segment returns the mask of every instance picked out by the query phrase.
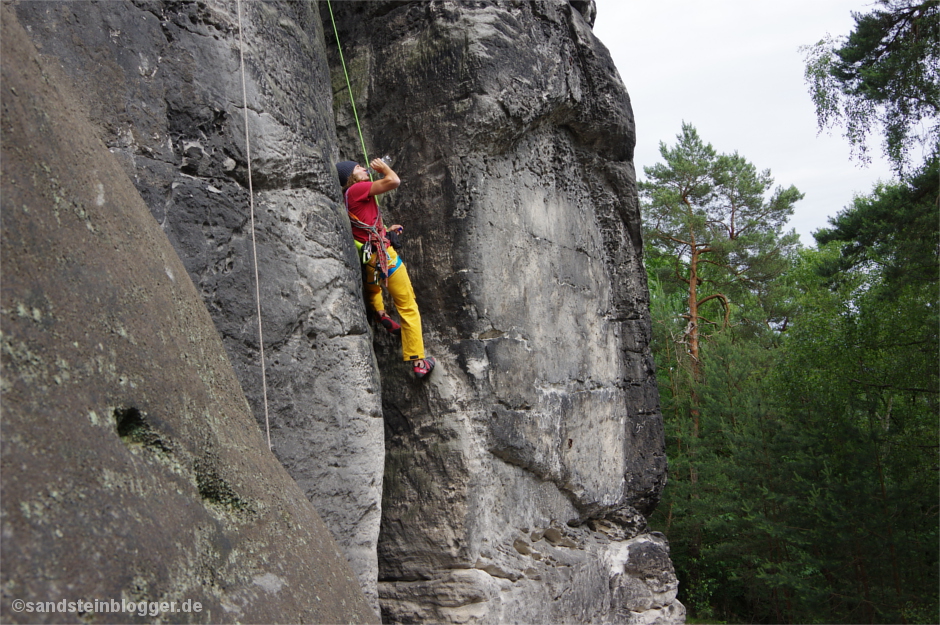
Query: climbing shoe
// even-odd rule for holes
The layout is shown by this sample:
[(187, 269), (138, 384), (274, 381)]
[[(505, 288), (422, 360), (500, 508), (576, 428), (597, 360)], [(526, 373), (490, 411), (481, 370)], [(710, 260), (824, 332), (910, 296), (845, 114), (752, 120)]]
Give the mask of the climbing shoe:
[(413, 367), (414, 373), (418, 378), (422, 378), (428, 375), (433, 369), (437, 361), (432, 357), (427, 357), (427, 358), (418, 360), (414, 362)]
[(401, 326), (395, 321), (384, 311), (380, 312), (375, 312), (375, 320), (382, 325), (390, 334), (400, 334)]

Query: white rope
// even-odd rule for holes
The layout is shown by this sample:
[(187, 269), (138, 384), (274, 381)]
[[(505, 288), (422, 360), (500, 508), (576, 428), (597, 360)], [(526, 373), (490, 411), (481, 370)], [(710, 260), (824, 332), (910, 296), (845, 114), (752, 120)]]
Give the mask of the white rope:
[(238, 15), (240, 63), (243, 95), (244, 111), (245, 137), (251, 231), (255, 285), (255, 296), (257, 308), (258, 330), (261, 364), (266, 433), (269, 450), (272, 448), (267, 397), (266, 372), (260, 298), (260, 287), (257, 258), (257, 252), (255, 236), (255, 227), (252, 180), (251, 173), (251, 162), (248, 123), (248, 115), (247, 92), (244, 61), (244, 48), (242, 24), (242, 9), (241, 0), (237, 0), (237, 7)]

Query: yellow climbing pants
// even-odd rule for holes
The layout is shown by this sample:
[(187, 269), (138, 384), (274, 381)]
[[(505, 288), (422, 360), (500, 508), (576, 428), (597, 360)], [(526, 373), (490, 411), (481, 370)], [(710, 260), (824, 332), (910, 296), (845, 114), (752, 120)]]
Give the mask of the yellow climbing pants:
[[(387, 289), (394, 302), (400, 318), (403, 357), (406, 362), (425, 358), (421, 320), (414, 292), (405, 264), (401, 263), (392, 273), (387, 280)], [(377, 255), (373, 255), (367, 264), (364, 283), (365, 296), (370, 308), (377, 312), (385, 311), (382, 287), (372, 281)], [(398, 256), (394, 248), (388, 247), (389, 267), (394, 267), (398, 262)]]

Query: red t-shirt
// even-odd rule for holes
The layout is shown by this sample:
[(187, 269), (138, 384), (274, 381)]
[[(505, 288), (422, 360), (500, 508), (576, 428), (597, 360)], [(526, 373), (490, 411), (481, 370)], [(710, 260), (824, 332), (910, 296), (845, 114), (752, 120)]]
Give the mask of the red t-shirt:
[[(384, 236), (384, 229), (381, 223), (376, 223), (378, 219), (378, 207), (374, 196), (370, 196), (372, 181), (361, 181), (350, 186), (345, 193), (347, 211), (369, 226), (376, 225)], [(367, 242), (370, 232), (360, 227), (356, 227), (356, 223), (352, 221), (354, 238), (361, 242)]]

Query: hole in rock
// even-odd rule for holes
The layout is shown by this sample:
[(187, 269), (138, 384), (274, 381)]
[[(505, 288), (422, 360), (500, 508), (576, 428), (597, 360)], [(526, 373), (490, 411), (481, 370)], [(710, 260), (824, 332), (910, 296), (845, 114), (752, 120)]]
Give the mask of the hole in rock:
[(115, 409), (114, 413), (116, 424), (117, 432), (120, 437), (126, 439), (130, 439), (136, 442), (143, 442), (138, 440), (143, 434), (150, 431), (143, 418), (139, 410), (133, 407), (127, 408), (119, 408)]
[(121, 407), (114, 410), (114, 415), (117, 433), (126, 444), (138, 444), (165, 452), (170, 452), (159, 436), (147, 422), (140, 410), (134, 407)]

